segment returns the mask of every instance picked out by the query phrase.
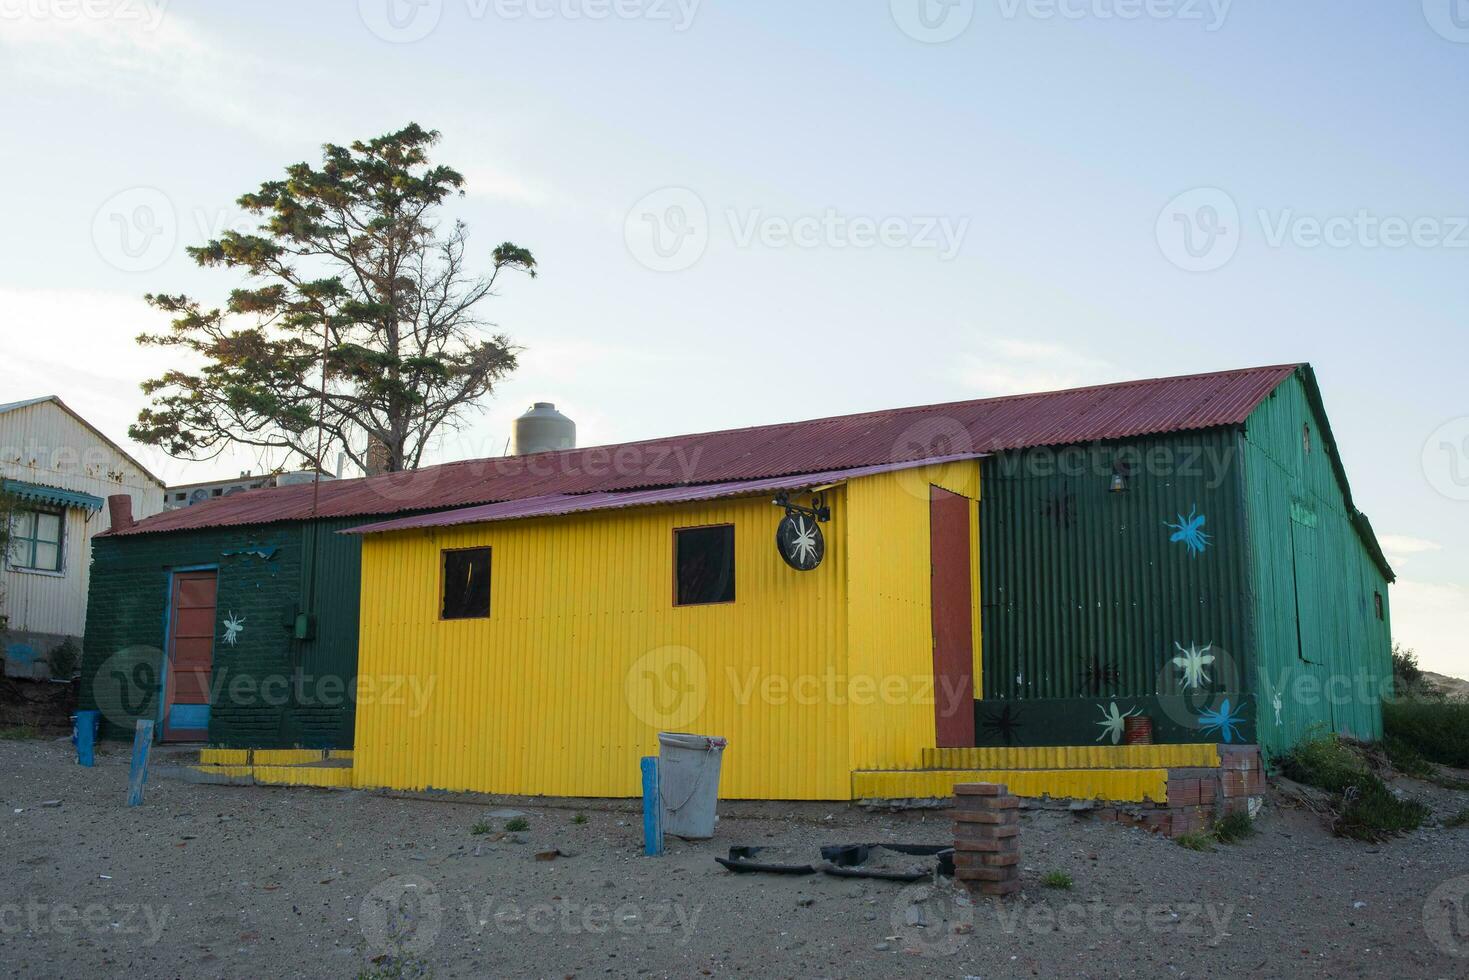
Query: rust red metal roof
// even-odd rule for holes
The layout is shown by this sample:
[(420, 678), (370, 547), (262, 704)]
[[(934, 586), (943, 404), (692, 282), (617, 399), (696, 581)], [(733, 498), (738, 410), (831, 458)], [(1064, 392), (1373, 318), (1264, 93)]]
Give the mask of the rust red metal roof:
[(1045, 445), (1061, 445), (1242, 424), (1253, 409), (1300, 366), (1282, 365), (1196, 375), (1135, 381), (1059, 391), (947, 403), (522, 456), (467, 460), (382, 476), (321, 483), (318, 509), (312, 514), (312, 484), (254, 490), (155, 515), (115, 534), (123, 535), (325, 518), (345, 518), (453, 508), (561, 494), (580, 494), (750, 480)]
[(563, 515), (604, 510), (758, 495), (803, 488), (815, 488), (865, 476), (922, 466), (977, 459), (984, 454), (967, 453), (952, 456), (764, 479), (622, 491), (600, 491), (582, 494), (556, 494), (417, 515), (348, 529), (342, 533), (372, 533), (420, 528), (450, 526)]

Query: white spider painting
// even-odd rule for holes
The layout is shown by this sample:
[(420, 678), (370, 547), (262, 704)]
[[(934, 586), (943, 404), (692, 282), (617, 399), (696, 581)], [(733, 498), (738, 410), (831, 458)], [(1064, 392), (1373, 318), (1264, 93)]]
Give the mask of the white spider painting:
[(1212, 649), (1212, 642), (1200, 648), (1193, 645), (1186, 649), (1175, 641), (1175, 646), (1181, 654), (1173, 658), (1172, 662), (1184, 672), (1181, 681), (1184, 687), (1189, 689), (1202, 687), (1211, 680), (1205, 669), (1216, 660), (1208, 651)]
[(815, 558), (816, 550), (815, 525), (807, 526), (806, 519), (802, 516), (796, 518), (796, 535), (792, 542), (791, 546), (798, 560), (803, 564)]
[(1095, 741), (1099, 742), (1109, 737), (1114, 745), (1120, 743), (1124, 732), (1126, 718), (1138, 714), (1141, 709), (1135, 708), (1125, 713), (1121, 713), (1115, 701), (1104, 709), (1100, 703), (1097, 707), (1102, 711), (1103, 720), (1095, 723), (1104, 730)]
[(234, 646), (244, 627), (245, 616), (236, 616), (232, 610), (224, 621), (225, 632), (224, 639), (229, 646)]

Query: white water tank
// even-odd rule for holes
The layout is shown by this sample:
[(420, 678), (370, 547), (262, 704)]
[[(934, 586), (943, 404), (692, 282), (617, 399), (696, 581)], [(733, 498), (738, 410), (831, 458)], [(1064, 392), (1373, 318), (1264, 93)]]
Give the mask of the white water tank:
[(575, 425), (573, 421), (556, 410), (555, 405), (549, 402), (536, 402), (514, 422), (510, 454), (519, 455), (575, 448)]

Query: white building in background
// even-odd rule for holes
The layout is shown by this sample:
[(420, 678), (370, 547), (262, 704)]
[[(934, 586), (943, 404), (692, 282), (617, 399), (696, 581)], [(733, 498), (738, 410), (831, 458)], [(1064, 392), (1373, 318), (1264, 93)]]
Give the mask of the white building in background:
[(7, 676), (48, 677), (50, 657), (69, 638), (75, 641), (78, 654), (85, 624), (92, 537), (110, 527), (106, 497), (116, 494), (130, 495), (134, 519), (158, 513), (164, 507), (164, 487), (161, 481), (54, 395), (0, 404), (0, 489), (13, 504), (10, 520), (11, 543), (0, 573), (0, 614), (8, 620), (0, 634)]

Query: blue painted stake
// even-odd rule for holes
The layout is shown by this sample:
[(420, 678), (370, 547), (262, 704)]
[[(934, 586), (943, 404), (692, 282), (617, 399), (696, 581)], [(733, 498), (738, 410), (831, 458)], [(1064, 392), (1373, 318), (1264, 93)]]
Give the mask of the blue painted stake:
[(664, 852), (664, 841), (660, 787), (657, 757), (642, 757), (641, 763), (643, 794), (643, 821), (646, 856), (662, 856)]
[(76, 740), (78, 765), (91, 768), (94, 764), (94, 745), (99, 719), (99, 712), (95, 710), (79, 710), (76, 717)]
[(132, 754), (127, 805), (133, 807), (142, 804), (143, 790), (147, 775), (148, 756), (153, 738), (154, 720), (139, 720), (136, 724), (135, 737)]

